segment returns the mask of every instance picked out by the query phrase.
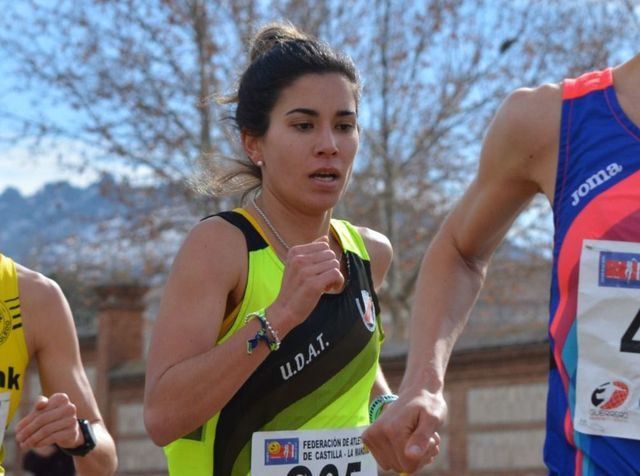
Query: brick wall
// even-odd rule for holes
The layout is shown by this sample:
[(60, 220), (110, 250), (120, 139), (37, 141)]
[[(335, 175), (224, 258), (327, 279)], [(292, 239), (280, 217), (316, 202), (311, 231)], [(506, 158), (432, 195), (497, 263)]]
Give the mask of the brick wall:
[[(441, 432), (442, 441), (440, 454), (433, 465), (420, 473), (424, 475), (451, 476), (531, 476), (547, 474), (542, 461), (542, 449), (544, 437), (547, 382), (548, 346), (545, 342), (473, 350), (454, 353), (450, 362), (445, 388), (448, 407), (448, 418)], [(396, 388), (400, 381), (404, 366), (404, 358), (399, 356), (382, 363), (392, 387)]]

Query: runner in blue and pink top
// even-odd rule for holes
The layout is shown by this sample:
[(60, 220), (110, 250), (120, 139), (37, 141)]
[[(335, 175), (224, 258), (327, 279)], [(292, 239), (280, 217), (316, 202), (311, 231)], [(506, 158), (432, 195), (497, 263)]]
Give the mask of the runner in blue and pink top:
[(515, 219), (537, 193), (544, 194), (553, 206), (555, 228), (549, 328), (551, 359), (544, 458), (549, 474), (567, 476), (605, 475), (620, 476), (640, 475), (640, 127), (640, 54), (620, 66), (532, 89), (520, 89), (511, 94), (499, 109), (484, 140), (478, 174), (431, 243), (421, 269), (412, 316), (411, 341), (408, 366), (398, 399), (362, 437), (382, 466), (411, 472), (424, 465), (428, 439), (439, 427), (447, 414), (443, 393), (445, 370), (453, 347), (480, 290), (490, 258)]
[(604, 474), (623, 475), (640, 474), (640, 336), (636, 336), (640, 321), (640, 276), (638, 272), (640, 251), (640, 130), (619, 104), (611, 68), (564, 81), (561, 131), (554, 205), (555, 238), (550, 310), (550, 340), (553, 357), (549, 380), (547, 435), (545, 458), (551, 470), (559, 474), (595, 475)]

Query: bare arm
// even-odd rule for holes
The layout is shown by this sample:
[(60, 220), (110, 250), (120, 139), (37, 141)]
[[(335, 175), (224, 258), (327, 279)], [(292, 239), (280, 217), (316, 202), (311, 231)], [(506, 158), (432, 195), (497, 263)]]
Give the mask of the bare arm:
[(393, 393), (385, 377), (381, 367), (378, 367), (376, 379), (372, 388), (371, 395), (371, 400), (380, 395), (389, 395)]
[[(155, 444), (164, 445), (187, 434), (204, 423), (222, 408), (269, 354), (267, 345), (259, 345), (251, 354), (247, 354), (247, 341), (254, 337), (261, 325), (254, 319), (222, 343), (216, 345), (223, 317), (241, 300), (246, 280), (247, 254), (244, 238), (239, 230), (220, 219), (211, 219), (200, 224), (191, 232), (176, 258), (165, 289), (149, 353), (145, 394), (145, 425)], [(307, 317), (324, 291), (335, 285), (337, 279), (342, 279), (335, 256), (326, 240), (290, 248), (281, 289), (277, 299), (267, 310), (267, 317), (282, 338), (293, 328)], [(202, 395), (207, 397), (194, 399), (192, 395)]]
[(38, 364), (41, 385), (46, 396), (39, 397), (32, 411), (16, 425), (16, 437), (22, 448), (41, 447), (55, 444), (64, 448), (74, 448), (84, 443), (84, 438), (79, 428), (76, 418), (86, 419), (91, 423), (96, 439), (96, 447), (83, 457), (75, 456), (73, 460), (80, 475), (109, 475), (115, 473), (117, 460), (114, 442), (105, 428), (92, 391), (82, 365), (74, 323), (67, 301), (56, 283), (36, 273), (19, 266), (18, 273), (25, 334), (30, 355), (35, 357)]
[[(265, 347), (260, 345), (253, 356), (246, 355), (246, 341), (253, 326), (249, 326), (224, 344), (216, 347), (220, 327), (229, 303), (235, 300), (242, 277), (241, 270), (247, 266), (244, 239), (240, 232), (219, 218), (202, 222), (191, 231), (175, 260), (164, 291), (152, 338), (148, 359), (145, 389), (145, 422), (151, 438), (159, 445), (164, 445), (192, 431), (205, 422), (222, 407), (267, 354)], [(207, 395), (207, 398), (194, 399), (192, 395)]]
[(520, 90), (511, 95), (500, 108), (489, 129), (483, 145), (478, 173), (433, 240), (422, 263), (412, 310), (410, 349), (407, 368), (400, 391), (400, 398), (363, 437), (382, 467), (414, 471), (426, 462), (425, 453), (430, 438), (442, 423), (446, 415), (446, 406), (443, 396), (444, 376), (451, 352), (482, 286), (490, 258), (515, 219), (537, 192), (544, 191), (549, 196), (554, 177), (549, 175), (554, 169), (559, 123), (560, 103), (559, 88), (546, 86), (535, 90)]
[(543, 192), (552, 200), (558, 139), (560, 104), (559, 89), (555, 86), (546, 86), (533, 90), (519, 90), (512, 94), (501, 107), (489, 128), (483, 145), (478, 173), (435, 237), (425, 255), (416, 287), (417, 291), (412, 309), (410, 352), (407, 371), (401, 388), (421, 387), (434, 392), (442, 391), (445, 370), (454, 344), (462, 330), (483, 283), (491, 257), (517, 217), (537, 193)]

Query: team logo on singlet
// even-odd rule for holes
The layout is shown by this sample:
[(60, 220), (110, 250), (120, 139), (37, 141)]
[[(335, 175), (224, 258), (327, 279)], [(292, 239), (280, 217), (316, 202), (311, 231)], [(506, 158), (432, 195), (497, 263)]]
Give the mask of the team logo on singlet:
[(640, 254), (636, 253), (604, 251), (600, 253), (599, 266), (599, 286), (630, 288), (640, 288)]
[(8, 340), (12, 327), (12, 317), (9, 311), (4, 304), (5, 303), (0, 302), (0, 345), (4, 344)]
[(591, 396), (591, 402), (593, 406), (601, 410), (613, 410), (621, 407), (626, 401), (629, 395), (629, 386), (620, 380), (613, 381), (604, 383), (595, 388)]
[(356, 299), (356, 304), (361, 317), (365, 326), (370, 332), (374, 332), (376, 328), (376, 323), (374, 305), (373, 300), (369, 292), (365, 290), (361, 290), (361, 294), (362, 302), (358, 299)]

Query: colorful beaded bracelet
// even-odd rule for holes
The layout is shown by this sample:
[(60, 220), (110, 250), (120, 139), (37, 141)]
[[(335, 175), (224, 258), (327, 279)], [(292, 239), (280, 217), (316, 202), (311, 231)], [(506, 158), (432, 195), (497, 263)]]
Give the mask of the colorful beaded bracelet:
[(247, 353), (250, 354), (257, 346), (261, 340), (265, 342), (271, 351), (275, 351), (279, 349), (281, 342), (277, 332), (271, 325), (266, 317), (265, 310), (261, 309), (246, 316), (244, 320), (245, 324), (254, 317), (260, 321), (261, 329), (256, 334), (254, 338), (247, 341)]

